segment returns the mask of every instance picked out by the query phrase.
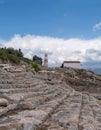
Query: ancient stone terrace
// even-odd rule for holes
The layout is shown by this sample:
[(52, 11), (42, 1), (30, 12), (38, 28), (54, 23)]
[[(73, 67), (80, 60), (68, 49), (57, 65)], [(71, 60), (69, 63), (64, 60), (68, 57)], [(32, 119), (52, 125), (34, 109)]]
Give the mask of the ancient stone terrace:
[(61, 80), (48, 79), (39, 77), (32, 74), (30, 73), (32, 72), (27, 72), (24, 77), (22, 76), (16, 77), (10, 73), (3, 71), (5, 70), (0, 70), (0, 130), (101, 130), (101, 101), (96, 99), (87, 92), (80, 92), (76, 91), (67, 84), (65, 82), (61, 82)]

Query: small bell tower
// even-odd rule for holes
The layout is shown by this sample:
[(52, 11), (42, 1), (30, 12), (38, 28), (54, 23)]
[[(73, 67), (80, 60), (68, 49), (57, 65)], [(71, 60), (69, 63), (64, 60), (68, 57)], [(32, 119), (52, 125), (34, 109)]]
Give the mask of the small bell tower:
[(44, 67), (48, 67), (48, 57), (47, 53), (45, 53), (44, 58)]

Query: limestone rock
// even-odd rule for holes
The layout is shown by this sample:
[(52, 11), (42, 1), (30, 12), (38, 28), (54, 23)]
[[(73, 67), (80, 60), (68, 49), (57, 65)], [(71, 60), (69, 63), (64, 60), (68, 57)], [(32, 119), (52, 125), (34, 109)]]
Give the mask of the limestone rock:
[(39, 125), (41, 122), (40, 121), (33, 118), (30, 118), (29, 117), (21, 119), (21, 121), (19, 121), (18, 125), (18, 129), (16, 130), (36, 130), (36, 125)]
[(17, 105), (17, 109), (24, 110), (26, 109), (29, 110), (33, 109), (33, 105), (32, 102), (28, 101), (23, 102), (25, 101), (21, 102)]
[(65, 69), (57, 68), (49, 68), (49, 70), (46, 70), (39, 73), (34, 74), (29, 70), (23, 75), (17, 76), (15, 71), (13, 72), (15, 76), (16, 77), (13, 77), (11, 72), (7, 72), (3, 70), (0, 70), (0, 130), (101, 130), (101, 102), (100, 98), (101, 94), (101, 78), (97, 76), (95, 76), (95, 74), (90, 73), (83, 70), (79, 70), (70, 68), (63, 68)]
[(0, 98), (0, 108), (1, 106), (5, 107), (9, 104), (8, 100), (4, 99), (5, 98)]

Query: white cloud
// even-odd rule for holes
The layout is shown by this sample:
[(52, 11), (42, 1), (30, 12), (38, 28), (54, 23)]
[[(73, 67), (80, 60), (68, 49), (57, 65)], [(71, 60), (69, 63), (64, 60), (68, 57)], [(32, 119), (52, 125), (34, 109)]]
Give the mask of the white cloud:
[(101, 22), (96, 24), (93, 26), (93, 31), (96, 31), (101, 29)]
[[(67, 39), (56, 38), (45, 36), (44, 36), (26, 35), (22, 37), (19, 35), (15, 35), (11, 40), (7, 41), (0, 40), (0, 43), (2, 43), (2, 46), (11, 47), (12, 47), (16, 49), (22, 48), (21, 49), (23, 52), (25, 57), (32, 58), (32, 56), (36, 54), (37, 55), (43, 58), (44, 57), (44, 53), (47, 52), (48, 54), (49, 60), (49, 64), (61, 64), (65, 60), (80, 60), (82, 62), (88, 62), (88, 60), (94, 61), (101, 61), (101, 53), (99, 53), (101, 48), (101, 38), (99, 38), (88, 40), (84, 40), (77, 38), (76, 40), (75, 38)], [(93, 52), (94, 50), (94, 54)]]

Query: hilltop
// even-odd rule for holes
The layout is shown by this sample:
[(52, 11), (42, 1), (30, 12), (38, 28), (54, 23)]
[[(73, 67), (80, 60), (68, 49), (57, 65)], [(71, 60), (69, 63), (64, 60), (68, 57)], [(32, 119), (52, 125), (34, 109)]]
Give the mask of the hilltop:
[(51, 68), (49, 69), (48, 67), (48, 69), (41, 71), (42, 76), (45, 75), (44, 78), (47, 77), (51, 80), (56, 79), (56, 80), (60, 80), (71, 86), (73, 88), (78, 91), (87, 91), (91, 93), (101, 93), (101, 76), (95, 74), (94, 72), (85, 70), (86, 69), (82, 69), (66, 68)]
[(8, 48), (4, 47), (6, 48), (0, 48), (0, 65), (2, 66), (6, 66), (6, 64), (9, 68), (10, 65), (13, 66), (11, 65), (15, 66), (19, 66), (20, 68), (21, 65), (30, 66), (37, 72), (37, 71), (41, 70), (42, 62), (42, 58), (35, 55), (34, 55), (32, 59), (31, 59), (24, 57), (24, 55), (21, 50), (22, 49), (17, 49), (19, 50), (12, 48)]
[(22, 53), (21, 49), (17, 49), (19, 50), (12, 48), (8, 48), (4, 47), (6, 48), (0, 48), (0, 61), (3, 63), (9, 63), (13, 64), (18, 65), (22, 62), (21, 61), (28, 63), (28, 64), (32, 62), (33, 61), (29, 59), (24, 57), (23, 53)]

